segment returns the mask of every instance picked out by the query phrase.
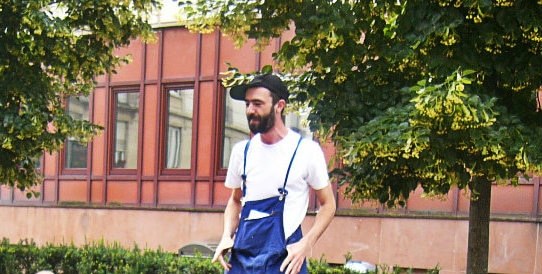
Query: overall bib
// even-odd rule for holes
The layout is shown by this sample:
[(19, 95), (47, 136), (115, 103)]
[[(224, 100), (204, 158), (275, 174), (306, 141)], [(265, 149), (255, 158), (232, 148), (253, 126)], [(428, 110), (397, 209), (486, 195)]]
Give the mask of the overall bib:
[[(239, 223), (231, 253), (230, 262), (232, 266), (228, 274), (245, 273), (280, 273), (280, 266), (287, 256), (286, 245), (299, 241), (302, 237), (301, 225), (287, 240), (285, 236), (283, 222), (283, 215), (285, 198), (288, 193), (285, 188), (292, 163), (302, 138), (300, 137), (288, 167), (283, 187), (278, 189), (278, 195), (265, 199), (245, 202), (242, 208)], [(243, 199), (246, 193), (246, 175), (245, 171), (246, 165), (246, 157), (250, 141), (248, 141), (244, 151), (243, 182)], [(306, 263), (304, 262), (300, 273), (308, 273)]]

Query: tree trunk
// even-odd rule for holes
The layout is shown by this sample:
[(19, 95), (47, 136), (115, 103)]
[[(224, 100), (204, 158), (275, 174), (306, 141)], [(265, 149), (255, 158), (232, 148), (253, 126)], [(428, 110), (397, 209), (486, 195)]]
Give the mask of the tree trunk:
[(477, 192), (477, 199), (470, 199), (469, 224), (468, 244), (467, 263), (467, 274), (479, 274), (488, 273), (489, 243), (489, 226), (490, 216), (491, 182), (482, 178), (475, 178), (471, 188), (475, 194)]

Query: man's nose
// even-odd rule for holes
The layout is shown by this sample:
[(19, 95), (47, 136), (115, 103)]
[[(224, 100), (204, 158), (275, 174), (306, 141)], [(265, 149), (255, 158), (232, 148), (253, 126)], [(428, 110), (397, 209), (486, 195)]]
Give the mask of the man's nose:
[(253, 104), (250, 103), (246, 105), (246, 114), (253, 114), (255, 112), (255, 108), (254, 108)]

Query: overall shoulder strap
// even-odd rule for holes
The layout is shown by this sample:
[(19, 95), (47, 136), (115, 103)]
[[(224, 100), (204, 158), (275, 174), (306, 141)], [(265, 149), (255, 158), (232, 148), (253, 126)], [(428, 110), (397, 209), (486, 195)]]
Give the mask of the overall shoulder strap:
[(246, 143), (244, 151), (243, 170), (243, 174), (241, 175), (242, 179), (242, 196), (245, 197), (246, 193), (246, 177), (247, 179), (246, 171), (246, 167), (247, 155), (248, 149), (250, 145), (250, 138)]
[(288, 193), (287, 189), (286, 191), (286, 186), (290, 170), (294, 159), (300, 144), (303, 138), (300, 136), (293, 154), (288, 167), (286, 175), (284, 181), (283, 187), (278, 189), (278, 190), (280, 194), (280, 199), (282, 200)]

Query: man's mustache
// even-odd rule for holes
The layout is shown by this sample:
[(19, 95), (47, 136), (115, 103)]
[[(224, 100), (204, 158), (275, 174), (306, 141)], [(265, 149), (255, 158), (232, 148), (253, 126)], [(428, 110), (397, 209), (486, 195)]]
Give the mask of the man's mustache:
[(259, 116), (254, 114), (249, 114), (251, 115), (247, 115), (247, 120), (249, 121), (253, 119), (260, 120), (260, 117)]

